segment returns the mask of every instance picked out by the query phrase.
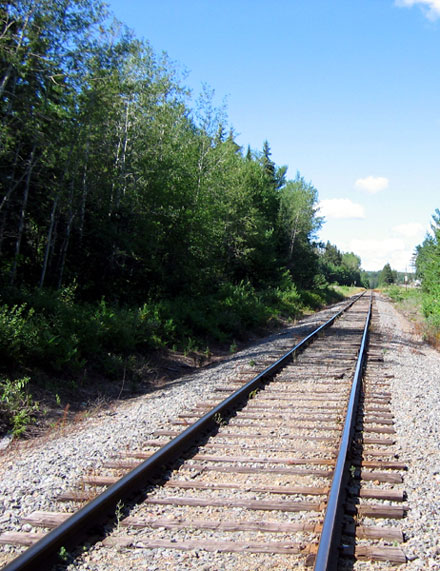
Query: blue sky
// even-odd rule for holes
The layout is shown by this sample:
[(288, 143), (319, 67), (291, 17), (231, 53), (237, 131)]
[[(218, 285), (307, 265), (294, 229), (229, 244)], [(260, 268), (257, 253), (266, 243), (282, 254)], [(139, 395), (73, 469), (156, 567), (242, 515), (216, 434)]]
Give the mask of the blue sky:
[(440, 0), (245, 0), (111, 0), (107, 2), (115, 16), (134, 30), (136, 36), (147, 39), (156, 52), (164, 51), (188, 73), (185, 83), (197, 96), (204, 82), (215, 90), (217, 104), (226, 99), (229, 122), (237, 134), (237, 143), (259, 150), (268, 139), (275, 163), (289, 166), (288, 176), (294, 178), (298, 171), (318, 189), (322, 215), (327, 219), (318, 237), (324, 241), (329, 240), (343, 251), (353, 251), (360, 256), (364, 270), (379, 270), (388, 262), (397, 270), (409, 269), (414, 247), (423, 241), (435, 209), (440, 207)]

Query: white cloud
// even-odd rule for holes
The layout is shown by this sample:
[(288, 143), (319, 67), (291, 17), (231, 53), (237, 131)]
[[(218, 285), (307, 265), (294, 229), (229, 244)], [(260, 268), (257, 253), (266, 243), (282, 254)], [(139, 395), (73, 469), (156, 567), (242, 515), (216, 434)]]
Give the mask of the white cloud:
[(412, 7), (416, 5), (421, 5), (424, 10), (425, 15), (430, 19), (434, 20), (440, 17), (440, 0), (395, 0), (395, 5), (401, 7)]
[(355, 187), (359, 188), (373, 194), (385, 189), (388, 187), (389, 181), (386, 177), (380, 177), (368, 176), (364, 178), (357, 179), (355, 183)]
[(362, 263), (362, 267), (367, 270), (376, 271), (382, 269), (386, 263), (390, 263), (392, 269), (400, 271), (411, 270), (411, 260), (415, 246), (407, 244), (405, 240), (398, 238), (387, 238), (382, 240), (378, 239), (353, 239), (350, 243), (350, 250), (354, 252), (361, 257)]
[(407, 238), (415, 238), (417, 237), (422, 238), (426, 230), (426, 229), (422, 224), (414, 222), (397, 225), (392, 228), (395, 232)]
[(377, 252), (381, 251), (386, 252), (392, 252), (397, 250), (401, 250), (405, 248), (405, 244), (404, 240), (397, 238), (388, 238), (383, 240), (377, 239), (353, 239), (351, 242), (351, 246), (357, 250), (360, 254), (364, 252)]
[(349, 199), (328, 199), (322, 201), (318, 204), (319, 214), (329, 219), (361, 219), (365, 218), (364, 206), (353, 202)]

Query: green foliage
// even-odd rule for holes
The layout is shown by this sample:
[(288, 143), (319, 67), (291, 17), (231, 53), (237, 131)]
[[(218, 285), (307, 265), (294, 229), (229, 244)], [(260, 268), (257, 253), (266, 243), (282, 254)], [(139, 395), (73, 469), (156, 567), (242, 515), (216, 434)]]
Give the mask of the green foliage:
[(405, 290), (398, 286), (394, 284), (387, 288), (386, 291), (387, 295), (395, 302), (400, 302), (404, 300), (405, 298)]
[(318, 291), (311, 291), (305, 290), (307, 291), (302, 292), (302, 299), (306, 310), (312, 310), (314, 311), (321, 307), (323, 303), (323, 298)]
[[(225, 107), (215, 108), (213, 91), (205, 86), (194, 110), (189, 105), (188, 93), (166, 55), (157, 56), (148, 44), (135, 39), (123, 28), (106, 24), (106, 13), (98, 0), (87, 3), (76, 1), (35, 3), (26, 0), (19, 6), (10, 0), (3, 15), (5, 60), (13, 59), (15, 63), (0, 76), (0, 123), (7, 134), (0, 180), (4, 195), (0, 203), (0, 243), (2, 247), (0, 281), (30, 288), (48, 286), (58, 290), (64, 282), (76, 282), (79, 296), (94, 303), (104, 297), (120, 304), (142, 305), (146, 298), (173, 298), (178, 295), (195, 296), (216, 291), (217, 284), (246, 282), (258, 289), (275, 286), (281, 272), (288, 268), (297, 287), (311, 287), (317, 266), (311, 241), (322, 220), (316, 216), (317, 191), (298, 174), (293, 182), (286, 179), (287, 168), (273, 163), (269, 143), (265, 141), (262, 152), (249, 150), (245, 157), (230, 128), (228, 137)], [(76, 343), (61, 348), (59, 338), (49, 338), (45, 342), (71, 360)], [(131, 325), (123, 327), (121, 343), (129, 344)], [(114, 318), (102, 308), (101, 319), (108, 322)]]
[[(363, 278), (366, 284), (365, 288), (366, 287), (370, 287), (372, 289), (379, 287), (379, 281), (381, 276), (382, 270), (380, 271), (368, 271), (362, 272)], [(392, 270), (392, 274), (395, 281), (394, 284), (412, 285), (414, 284), (415, 274), (410, 272), (401, 272)]]
[(384, 267), (379, 275), (379, 284), (380, 286), (384, 286), (389, 285), (395, 283), (397, 279), (397, 275), (395, 271), (392, 270), (390, 265), (388, 262)]
[(415, 324), (417, 330), (425, 340), (438, 347), (440, 343), (440, 314), (439, 293), (431, 295), (423, 291), (422, 288), (391, 285), (390, 287), (385, 289), (385, 293), (391, 298), (404, 313), (408, 315)]
[(161, 323), (167, 327), (161, 332), (166, 342), (170, 343), (170, 338), (180, 344), (184, 338), (195, 336), (204, 339), (211, 339), (222, 342), (232, 341), (236, 337), (241, 337), (249, 330), (265, 324), (271, 315), (271, 309), (266, 305), (264, 293), (259, 293), (249, 282), (242, 282), (236, 285), (225, 284), (214, 294), (194, 297), (178, 297), (173, 300), (163, 301), (158, 304)]
[(166, 319), (162, 322), (158, 316), (158, 310), (146, 304), (140, 308), (122, 308), (108, 304), (103, 299), (98, 305), (75, 302), (66, 291), (52, 292), (39, 290), (29, 294), (19, 292), (19, 296), (26, 297), (26, 302), (9, 307), (7, 304), (0, 306), (0, 348), (3, 366), (16, 367), (33, 364), (46, 370), (79, 372), (89, 360), (101, 356), (109, 364), (109, 355), (127, 355), (131, 352), (144, 347), (156, 347), (159, 343), (158, 333), (164, 334), (169, 338), (173, 328), (172, 321)]
[(431, 231), (426, 237), (424, 241), (421, 245), (417, 246), (414, 257), (414, 263), (416, 270), (416, 277), (421, 284), (422, 296), (421, 306), (423, 314), (425, 318), (425, 335), (437, 346), (440, 342), (440, 210), (437, 208), (432, 218)]
[(35, 312), (33, 308), (28, 308), (27, 303), (9, 306), (5, 305), (0, 306), (0, 359), (4, 366), (9, 367), (16, 363), (23, 364), (34, 352), (39, 342), (38, 335), (38, 330), (34, 327), (32, 323), (35, 318)]
[(352, 252), (346, 253), (340, 252), (337, 247), (329, 242), (324, 245), (321, 245), (319, 252), (319, 260), (320, 270), (324, 279), (327, 283), (351, 286), (355, 286), (368, 287), (368, 284), (361, 270), (361, 259)]
[(423, 292), (422, 303), (422, 311), (425, 318), (425, 325), (423, 329), (423, 337), (437, 347), (440, 345), (440, 303), (438, 295), (430, 295)]
[[(236, 142), (223, 106), (215, 107), (215, 93), (205, 86), (197, 102), (192, 105), (188, 91), (166, 54), (156, 55), (147, 42), (139, 41), (119, 23), (112, 24), (100, 0), (46, 0), (42, 2), (8, 0), (0, 11), (2, 69), (0, 73), (0, 134), (2, 138), (0, 181), (0, 286), (0, 365), (8, 375), (30, 367), (59, 375), (78, 374), (92, 363), (111, 376), (119, 374), (131, 354), (176, 344), (188, 352), (213, 340), (230, 344), (273, 319), (297, 317), (305, 306), (315, 308), (327, 300), (328, 288), (314, 240), (323, 220), (317, 214), (318, 191), (298, 174), (294, 180), (287, 180), (287, 167), (274, 164), (267, 140), (261, 152), (249, 148), (246, 154)], [(356, 257), (344, 255), (341, 263), (355, 272)]]
[(23, 434), (28, 426), (33, 420), (34, 415), (38, 410), (38, 403), (33, 402), (32, 397), (27, 391), (27, 386), (30, 380), (29, 376), (13, 380), (6, 378), (0, 379), (0, 416), (5, 424), (10, 427), (14, 436), (19, 436)]
[(417, 246), (415, 256), (416, 275), (421, 281), (423, 291), (437, 299), (439, 293), (440, 271), (440, 211), (438, 208), (433, 216), (433, 221), (431, 225), (431, 234), (427, 235), (422, 245)]
[(286, 263), (296, 284), (300, 287), (311, 287), (314, 277), (318, 270), (317, 259), (312, 241), (322, 224), (322, 218), (316, 216), (317, 206), (317, 191), (312, 184), (307, 182), (297, 173), (296, 180), (288, 181), (280, 193), (280, 199), (279, 222), (281, 234), (281, 243)]
[(63, 562), (67, 562), (68, 561), (70, 557), (69, 553), (65, 547), (66, 546), (61, 546), (59, 551), (58, 554), (58, 555)]
[(299, 292), (286, 271), (278, 286), (258, 291), (248, 282), (243, 281), (236, 285), (225, 283), (214, 293), (196, 297), (182, 296), (167, 300), (150, 301), (139, 307), (121, 307), (102, 300), (97, 304), (76, 301), (71, 290), (50, 291), (38, 290), (31, 292), (17, 291), (15, 297), (21, 303), (13, 305), (0, 305), (0, 344), (3, 368), (8, 365), (11, 370), (31, 366), (60, 374), (78, 373), (91, 362), (98, 364), (110, 375), (118, 373), (123, 367), (124, 359), (134, 352), (148, 350), (176, 344), (189, 352), (211, 340), (230, 343), (239, 338), (243, 338), (249, 330), (263, 326), (271, 319), (281, 317), (294, 318), (299, 315), (304, 305), (317, 307), (324, 302), (322, 297), (304, 292)]
[(337, 293), (343, 296), (344, 297), (350, 297), (353, 295), (358, 294), (361, 290), (362, 292), (362, 288), (357, 286), (351, 286), (341, 285), (343, 286), (337, 285), (333, 285), (332, 287), (335, 291)]

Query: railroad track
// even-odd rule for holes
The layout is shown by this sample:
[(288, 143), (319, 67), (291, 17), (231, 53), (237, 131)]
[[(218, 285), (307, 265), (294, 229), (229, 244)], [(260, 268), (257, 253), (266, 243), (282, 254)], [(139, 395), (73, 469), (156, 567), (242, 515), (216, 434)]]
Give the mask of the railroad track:
[(85, 476), (76, 489), (58, 498), (64, 507), (58, 512), (35, 512), (23, 520), (44, 532), (1, 534), (0, 541), (32, 546), (4, 569), (46, 569), (49, 561), (72, 552), (82, 557), (78, 544), (93, 542), (89, 535), (93, 532), (101, 547), (91, 547), (86, 557), (99, 561), (100, 568), (136, 569), (136, 563), (150, 557), (153, 568), (281, 569), (313, 566), (317, 569), (352, 568), (355, 560), (385, 561), (395, 565), (406, 561), (401, 546), (403, 535), (395, 521), (405, 515), (402, 475), (405, 466), (393, 454), (394, 433), (388, 381), (383, 370), (381, 338), (372, 326), (367, 356), (368, 322), (376, 320), (368, 295), (357, 298), (284, 355), (272, 355), (273, 363), (253, 363), (251, 369), (228, 381), (211, 398), (173, 420), (169, 427), (157, 431), (141, 450), (126, 451), (106, 462), (105, 471)]

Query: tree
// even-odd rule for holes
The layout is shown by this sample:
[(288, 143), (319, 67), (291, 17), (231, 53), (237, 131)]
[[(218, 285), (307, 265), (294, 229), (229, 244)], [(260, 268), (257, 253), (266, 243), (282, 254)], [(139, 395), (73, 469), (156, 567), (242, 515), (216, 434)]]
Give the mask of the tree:
[(336, 283), (349, 286), (353, 285), (367, 287), (366, 279), (361, 273), (361, 259), (352, 252), (340, 252), (338, 248), (329, 242), (321, 246), (320, 255), (320, 267), (323, 275), (328, 283)]
[(416, 247), (415, 258), (416, 277), (421, 280), (423, 291), (434, 298), (439, 304), (440, 296), (440, 209), (437, 209), (432, 217), (431, 230), (431, 234), (428, 234), (422, 244)]
[[(312, 241), (322, 224), (322, 218), (317, 215), (317, 202), (318, 196), (317, 191), (312, 184), (306, 182), (298, 172), (294, 181), (288, 181), (280, 193), (279, 225), (281, 234), (280, 239), (284, 260), (291, 272), (294, 280), (301, 284), (309, 283), (316, 270), (316, 257)], [(303, 257), (308, 260), (308, 265), (302, 262)]]
[(327, 241), (324, 250), (322, 254), (322, 259), (325, 263), (329, 264), (333, 264), (335, 266), (341, 266), (343, 258), (342, 254), (336, 246)]
[(391, 284), (395, 282), (395, 277), (393, 272), (389, 263), (387, 263), (383, 268), (380, 274), (379, 279), (379, 285), (387, 285)]
[(3, 272), (9, 274), (9, 281), (14, 284), (21, 265), (26, 267), (27, 279), (34, 280), (39, 273), (43, 283), (53, 248), (53, 237), (61, 205), (60, 188), (66, 188), (71, 154), (67, 140), (74, 132), (72, 121), (75, 108), (75, 96), (81, 83), (83, 51), (95, 26), (105, 17), (101, 3), (96, 1), (91, 5), (80, 0), (37, 0), (10, 0), (0, 12), (2, 31), (1, 58), (5, 65), (0, 78), (0, 123), (2, 171), (0, 183), (3, 194), (0, 207), (2, 219), (0, 240), (4, 257)]
[(344, 252), (346, 253), (342, 253), (342, 258), (341, 263), (348, 269), (354, 272), (356, 272), (360, 271), (361, 264), (361, 260), (359, 256), (358, 256), (352, 252)]

